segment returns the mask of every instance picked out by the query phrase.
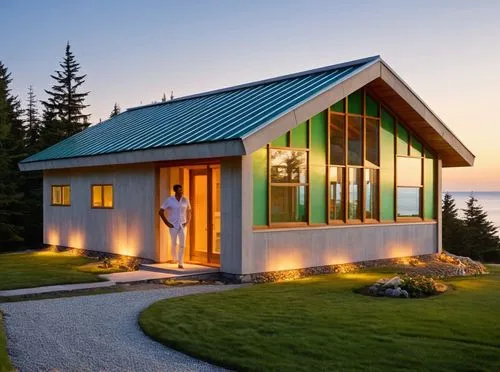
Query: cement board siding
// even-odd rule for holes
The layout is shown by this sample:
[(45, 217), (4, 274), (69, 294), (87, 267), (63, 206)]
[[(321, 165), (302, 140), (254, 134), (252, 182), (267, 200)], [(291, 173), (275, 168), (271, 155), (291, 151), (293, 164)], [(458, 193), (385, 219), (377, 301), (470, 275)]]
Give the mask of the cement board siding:
[[(115, 253), (152, 259), (156, 259), (155, 238), (155, 171), (152, 165), (139, 167), (125, 167), (56, 171), (46, 171), (44, 175), (44, 242), (48, 244)], [(114, 184), (114, 209), (91, 209), (91, 184)], [(51, 206), (51, 187), (55, 184), (71, 184), (71, 206), (67, 207)]]
[(253, 248), (244, 259), (245, 274), (261, 272), (293, 269), (395, 257), (400, 257), (433, 253), (437, 251), (437, 222), (430, 223), (381, 225), (373, 226), (334, 227), (285, 230), (257, 231), (253, 232)]

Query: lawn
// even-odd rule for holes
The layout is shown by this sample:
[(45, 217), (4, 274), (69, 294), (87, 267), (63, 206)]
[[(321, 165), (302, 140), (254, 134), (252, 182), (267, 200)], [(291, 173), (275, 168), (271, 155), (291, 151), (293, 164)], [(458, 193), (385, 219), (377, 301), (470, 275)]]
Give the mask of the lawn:
[(276, 284), (256, 285), (227, 292), (176, 298), (157, 302), (141, 313), (139, 322), (144, 331), (159, 342), (188, 354), (224, 367), (237, 370), (280, 370), (358, 370), (381, 371), (410, 370), (457, 371), (500, 371), (500, 268), (491, 268), (492, 273), (486, 276), (454, 279), (446, 282), (453, 288), (444, 294), (424, 299), (401, 299), (366, 297), (352, 291), (387, 276), (387, 270), (349, 274), (320, 276)]
[(99, 268), (100, 264), (96, 260), (85, 257), (71, 255), (67, 253), (58, 253), (47, 251), (39, 252), (0, 254), (0, 290), (18, 289), (61, 284), (68, 284), (103, 281), (96, 275), (119, 271), (116, 269), (105, 269)]
[(7, 351), (7, 341), (5, 333), (3, 327), (3, 321), (1, 311), (0, 313), (0, 372), (10, 372), (12, 369)]

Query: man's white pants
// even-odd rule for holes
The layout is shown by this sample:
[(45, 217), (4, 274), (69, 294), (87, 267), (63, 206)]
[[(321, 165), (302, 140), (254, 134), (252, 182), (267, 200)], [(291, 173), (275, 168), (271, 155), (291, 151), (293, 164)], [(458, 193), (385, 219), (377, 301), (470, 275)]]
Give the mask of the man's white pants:
[[(178, 228), (169, 228), (171, 240), (171, 256), (172, 260), (177, 260), (180, 265), (183, 265), (184, 253), (186, 233), (186, 227), (181, 226)], [(177, 248), (178, 245), (178, 250)]]

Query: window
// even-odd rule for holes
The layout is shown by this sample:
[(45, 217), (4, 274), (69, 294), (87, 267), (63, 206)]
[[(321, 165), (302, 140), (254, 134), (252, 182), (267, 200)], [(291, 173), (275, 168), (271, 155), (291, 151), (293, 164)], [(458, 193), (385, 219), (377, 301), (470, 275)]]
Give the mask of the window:
[(379, 209), (378, 206), (379, 188), (378, 173), (379, 173), (378, 169), (365, 169), (365, 215), (367, 219), (373, 219), (378, 220), (378, 213)]
[(348, 116), (348, 165), (362, 165), (363, 154), (362, 150), (363, 140), (363, 121), (362, 117), (352, 116)]
[(330, 125), (330, 164), (335, 165), (345, 165), (345, 117), (342, 115), (331, 114)]
[(330, 198), (330, 220), (340, 221), (344, 220), (344, 188), (344, 167), (330, 167), (330, 178), (329, 182), (330, 192), (329, 190)]
[(362, 168), (349, 168), (348, 201), (348, 220), (361, 220), (361, 210), (362, 212), (361, 204), (362, 198), (361, 200), (362, 178)]
[(91, 192), (91, 204), (92, 208), (113, 208), (113, 185), (92, 185)]
[(422, 183), (422, 158), (418, 157), (397, 157), (397, 217), (421, 217), (421, 195), (423, 186)]
[[(330, 107), (329, 128), (330, 141), (328, 194), (329, 198), (329, 221), (333, 223), (340, 222), (356, 222), (379, 219), (379, 191), (380, 141), (380, 105), (361, 90), (350, 95), (346, 100), (342, 100)], [(345, 101), (348, 105), (345, 111)]]
[(54, 206), (70, 206), (71, 204), (71, 189), (69, 185), (52, 185), (51, 188), (51, 205)]
[(303, 222), (307, 222), (308, 218), (308, 207), (307, 192), (308, 188), (307, 177), (307, 151), (302, 151), (275, 149), (270, 149), (270, 171), (271, 201), (270, 205), (271, 211), (271, 223)]

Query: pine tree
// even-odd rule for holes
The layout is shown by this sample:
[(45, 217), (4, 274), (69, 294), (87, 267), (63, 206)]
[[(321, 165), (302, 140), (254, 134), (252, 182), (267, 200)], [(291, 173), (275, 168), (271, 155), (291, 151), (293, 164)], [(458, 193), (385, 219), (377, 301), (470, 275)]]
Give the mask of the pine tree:
[(463, 222), (458, 216), (458, 211), (456, 207), (455, 201), (450, 193), (446, 193), (443, 198), (442, 211), (442, 243), (445, 250), (458, 255), (462, 255), (466, 254), (463, 239), (463, 234), (464, 230), (463, 226)]
[(37, 106), (36, 101), (36, 97), (33, 90), (31, 84), (28, 91), (28, 99), (26, 111), (26, 118), (25, 122), (26, 132), (26, 145), (29, 154), (33, 154), (39, 150), (40, 135), (41, 129), (40, 120)]
[(110, 117), (108, 118), (112, 118), (120, 114), (121, 110), (120, 106), (116, 103), (115, 102), (113, 109), (110, 114)]
[(65, 127), (63, 122), (57, 118), (57, 114), (49, 108), (44, 108), (42, 115), (42, 124), (43, 124), (40, 136), (40, 145), (41, 149), (47, 148), (64, 139), (68, 137)]
[(9, 85), (12, 81), (11, 76), (6, 67), (0, 61), (0, 249), (14, 242), (18, 242), (22, 241), (22, 210), (23, 212), (21, 185), (22, 179), (17, 168), (17, 162), (27, 155), (24, 150), (24, 138), (25, 134), (21, 118), (22, 112), (19, 99), (11, 94)]
[(60, 121), (60, 127), (58, 131), (62, 131), (63, 139), (83, 130), (88, 127), (90, 115), (83, 113), (83, 110), (89, 106), (84, 103), (89, 92), (78, 93), (78, 90), (85, 81), (86, 75), (77, 75), (80, 68), (80, 64), (76, 62), (75, 58), (70, 49), (70, 45), (68, 41), (65, 56), (60, 64), (61, 70), (57, 70), (55, 75), (50, 76), (56, 81), (51, 90), (45, 90), (49, 97), (46, 101), (42, 101), (46, 112), (51, 116), (56, 115), (53, 119)]
[(492, 222), (488, 220), (488, 217), (482, 206), (478, 204), (478, 200), (471, 194), (466, 204), (466, 208), (463, 209), (465, 217), (464, 220), (465, 235), (464, 240), (467, 256), (468, 256), (474, 259), (483, 260), (486, 258), (497, 255), (500, 250), (500, 239), (498, 235), (498, 228), (494, 226)]

